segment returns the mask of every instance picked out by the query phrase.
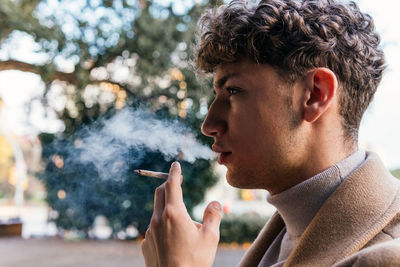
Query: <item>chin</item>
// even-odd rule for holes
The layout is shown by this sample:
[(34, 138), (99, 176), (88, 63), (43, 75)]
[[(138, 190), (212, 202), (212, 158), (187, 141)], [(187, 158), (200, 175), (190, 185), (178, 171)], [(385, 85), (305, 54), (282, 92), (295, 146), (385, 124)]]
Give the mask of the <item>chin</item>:
[(243, 170), (241, 171), (235, 171), (231, 169), (230, 170), (229, 167), (226, 175), (226, 179), (229, 185), (230, 185), (236, 188), (243, 189), (266, 189), (265, 183), (265, 179), (261, 178), (263, 177), (256, 174), (248, 171), (247, 172)]
[(238, 173), (233, 171), (230, 171), (229, 168), (226, 175), (226, 179), (229, 185), (230, 185), (233, 187), (241, 189), (249, 189), (253, 187), (249, 184), (250, 180), (249, 180), (247, 175)]

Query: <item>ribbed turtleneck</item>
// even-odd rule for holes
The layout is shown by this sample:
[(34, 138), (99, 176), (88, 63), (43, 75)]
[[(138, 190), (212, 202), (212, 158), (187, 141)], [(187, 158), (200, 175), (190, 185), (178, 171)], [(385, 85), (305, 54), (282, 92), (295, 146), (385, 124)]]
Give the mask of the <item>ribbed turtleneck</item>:
[(302, 234), (323, 204), (347, 176), (356, 169), (365, 161), (365, 150), (359, 150), (343, 160), (320, 173), (280, 193), (272, 196), (268, 194), (267, 201), (276, 207), (278, 212), (281, 216), (286, 226), (273, 242), (262, 259), (259, 265), (260, 267), (271, 266), (282, 266)]

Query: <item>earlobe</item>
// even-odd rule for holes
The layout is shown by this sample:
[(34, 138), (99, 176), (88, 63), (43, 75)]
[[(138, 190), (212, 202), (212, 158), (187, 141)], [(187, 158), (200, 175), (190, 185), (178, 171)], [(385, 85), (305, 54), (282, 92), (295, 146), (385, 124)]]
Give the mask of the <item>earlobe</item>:
[(326, 68), (318, 68), (311, 71), (307, 77), (307, 88), (305, 100), (304, 104), (304, 108), (303, 119), (308, 122), (313, 123), (325, 113), (335, 98), (338, 85), (336, 76), (330, 69)]

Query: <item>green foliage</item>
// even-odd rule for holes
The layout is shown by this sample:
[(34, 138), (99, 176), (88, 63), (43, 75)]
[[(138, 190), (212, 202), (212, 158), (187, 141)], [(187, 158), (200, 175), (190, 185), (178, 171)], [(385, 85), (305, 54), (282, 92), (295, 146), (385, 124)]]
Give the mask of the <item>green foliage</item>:
[[(144, 107), (165, 118), (177, 119), (192, 127), (201, 142), (211, 142), (200, 134), (200, 126), (205, 114), (204, 110), (212, 97), (210, 80), (198, 80), (190, 66), (191, 49), (195, 36), (196, 22), (203, 11), (211, 6), (219, 5), (222, 1), (212, 1), (202, 4), (194, 3), (182, 13), (174, 12), (175, 0), (166, 6), (153, 1), (138, 0), (58, 1), (35, 0), (23, 1), (6, 0), (0, 2), (0, 48), (15, 37), (14, 33), (22, 33), (31, 37), (37, 46), (35, 52), (44, 55), (45, 60), (39, 63), (25, 62), (13, 62), (21, 59), (0, 59), (0, 70), (17, 69), (39, 74), (46, 86), (42, 101), (48, 110), (54, 110), (65, 126), (63, 133), (51, 134), (43, 132), (40, 136), (43, 146), (43, 160), (47, 166), (41, 177), (47, 189), (47, 201), (56, 214), (53, 218), (60, 229), (76, 229), (88, 234), (96, 215), (104, 215), (109, 221), (115, 233), (133, 224), (144, 234), (152, 212), (153, 192), (160, 181), (132, 176), (132, 169), (143, 168), (167, 171), (170, 164), (158, 152), (144, 151), (143, 160), (136, 165), (129, 162), (140, 152), (131, 150), (124, 158), (130, 164), (128, 172), (119, 174), (125, 179), (101, 179), (93, 166), (83, 164), (72, 159), (80, 152), (75, 142), (79, 137), (79, 129), (88, 125), (94, 125), (98, 119), (106, 114), (110, 116), (123, 106)], [(202, 200), (206, 189), (217, 181), (210, 169), (210, 162), (198, 159), (193, 165), (182, 161), (184, 199), (189, 211)], [(63, 158), (63, 166), (55, 166), (54, 155)], [(60, 98), (65, 105), (61, 107), (54, 104)], [(122, 72), (127, 74), (123, 77), (116, 77)], [(94, 92), (92, 97), (88, 97), (88, 91)]]
[(393, 176), (400, 179), (400, 169), (394, 169), (396, 170), (392, 170), (391, 173)]
[(268, 219), (261, 216), (257, 214), (235, 215), (224, 215), (221, 223), (220, 230), (220, 243), (240, 243), (253, 242)]
[(64, 42), (64, 35), (58, 27), (52, 26), (47, 26), (40, 23), (37, 17), (33, 16), (33, 14), (41, 0), (15, 1), (6, 0), (4, 1), (0, 1), (0, 44), (4, 41), (15, 31), (27, 32), (38, 42), (42, 42), (44, 50), (48, 42), (48, 40), (55, 39), (62, 43)]
[[(218, 0), (205, 4), (194, 4), (182, 14), (175, 14), (173, 7), (178, 1), (172, 1), (170, 6), (164, 6), (155, 2), (142, 0), (132, 1), (88, 1), (77, 0), (67, 1), (18, 1), (6, 0), (0, 2), (0, 47), (16, 37), (13, 33), (19, 32), (32, 37), (38, 46), (34, 52), (43, 54), (47, 59), (40, 64), (31, 64), (27, 67), (12, 66), (16, 69), (38, 73), (46, 84), (46, 90), (43, 101), (50, 109), (54, 109), (65, 124), (65, 132), (71, 134), (82, 124), (90, 123), (115, 105), (117, 99), (104, 102), (105, 86), (115, 85), (128, 95), (124, 101), (129, 105), (144, 103), (153, 110), (166, 109), (172, 115), (178, 115), (181, 102), (186, 100), (192, 103), (186, 112), (198, 113), (201, 101), (206, 102), (212, 97), (212, 90), (198, 82), (189, 64), (191, 49), (195, 36), (196, 23), (201, 13), (208, 7), (217, 5)], [(67, 106), (54, 108), (50, 92), (57, 90), (62, 87), (61, 97), (66, 97)], [(97, 99), (89, 101), (84, 93), (88, 85), (100, 87)], [(117, 68), (123, 66), (128, 73), (125, 78), (115, 78)], [(179, 79), (170, 72), (176, 69), (183, 74)], [(0, 59), (0, 71), (4, 68)]]

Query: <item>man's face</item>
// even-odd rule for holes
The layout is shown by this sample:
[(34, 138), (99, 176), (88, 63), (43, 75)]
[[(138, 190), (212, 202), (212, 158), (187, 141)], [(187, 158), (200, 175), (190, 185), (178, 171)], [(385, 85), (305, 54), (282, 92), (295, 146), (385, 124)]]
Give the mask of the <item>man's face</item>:
[(273, 68), (268, 65), (260, 65), (247, 61), (220, 65), (216, 70), (214, 81), (215, 98), (203, 123), (202, 128), (203, 134), (214, 138), (213, 150), (219, 154), (218, 162), (228, 168), (227, 179), (232, 186), (243, 188), (262, 188), (275, 191), (274, 187), (280, 184), (280, 180), (293, 172), (295, 163), (296, 129), (296, 122), (299, 116), (291, 104), (293, 100), (294, 85), (290, 86), (282, 82), (282, 79)]

